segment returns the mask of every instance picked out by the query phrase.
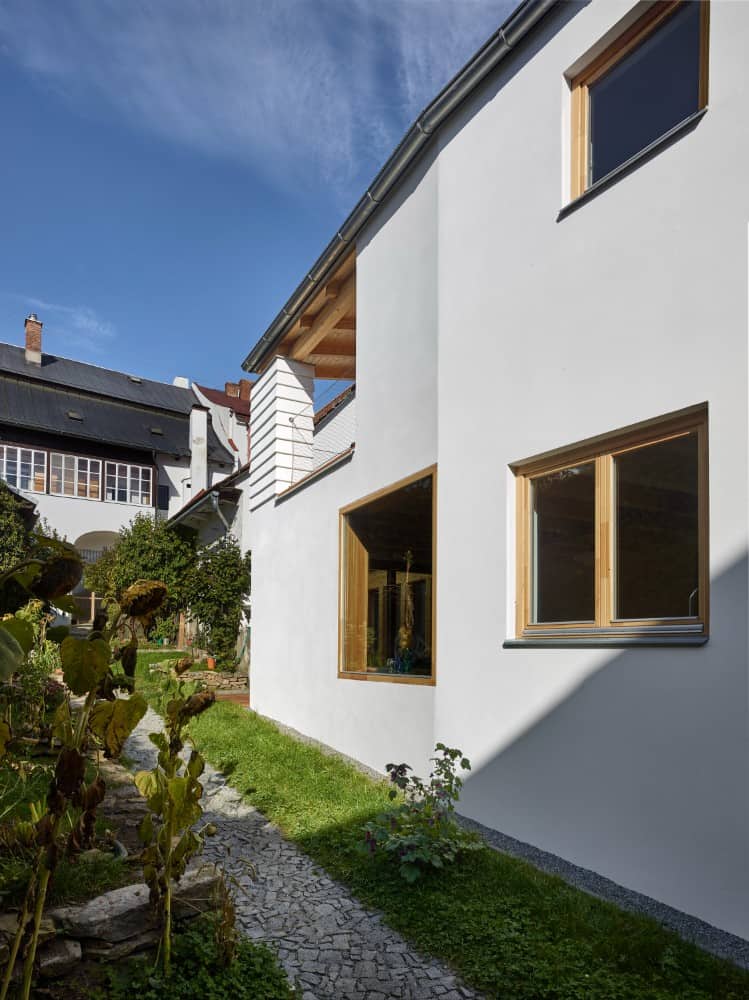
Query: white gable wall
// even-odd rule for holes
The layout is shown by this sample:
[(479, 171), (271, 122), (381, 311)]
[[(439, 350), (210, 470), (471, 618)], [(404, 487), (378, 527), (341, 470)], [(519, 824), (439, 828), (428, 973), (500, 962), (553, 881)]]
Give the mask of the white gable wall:
[[(432, 744), (433, 687), (337, 679), (339, 508), (435, 462), (437, 454), (436, 245), (436, 168), (425, 163), (414, 182), (404, 188), (386, 227), (373, 231), (357, 258), (357, 341), (356, 452), (352, 461), (277, 503), (272, 498), (251, 513), (253, 565), (251, 707), (313, 736), (378, 769), (396, 757), (423, 767)], [(402, 255), (396, 273), (388, 259), (395, 245)]]

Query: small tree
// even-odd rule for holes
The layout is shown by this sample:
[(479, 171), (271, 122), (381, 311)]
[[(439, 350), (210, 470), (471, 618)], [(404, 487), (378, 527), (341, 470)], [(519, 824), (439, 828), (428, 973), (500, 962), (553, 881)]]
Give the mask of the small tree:
[(251, 579), (251, 558), (249, 552), (243, 557), (239, 545), (230, 535), (209, 546), (203, 546), (198, 550), (196, 567), (187, 586), (187, 599), (191, 614), (198, 620), (203, 640), (208, 648), (224, 666), (234, 666), (237, 638), (241, 619), (243, 603), (249, 594)]
[(187, 583), (194, 569), (196, 556), (194, 539), (178, 528), (144, 514), (138, 514), (128, 526), (121, 529), (118, 542), (94, 564), (86, 568), (84, 582), (89, 589), (118, 602), (123, 592), (139, 579), (157, 579), (163, 581), (168, 590), (168, 599), (155, 618), (154, 622), (175, 621), (178, 612), (185, 609), (187, 604)]
[(32, 533), (35, 518), (34, 509), (23, 504), (22, 500), (11, 491), (4, 482), (0, 481), (0, 537), (2, 541), (0, 548), (0, 572), (7, 570), (28, 555), (32, 545)]

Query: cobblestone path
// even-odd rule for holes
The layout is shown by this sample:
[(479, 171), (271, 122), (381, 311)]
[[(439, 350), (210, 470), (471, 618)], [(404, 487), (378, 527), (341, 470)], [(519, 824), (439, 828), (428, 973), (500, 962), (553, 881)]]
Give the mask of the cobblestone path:
[[(366, 909), (279, 833), (278, 829), (231, 788), (222, 774), (206, 764), (203, 805), (207, 820), (216, 823), (219, 835), (208, 841), (204, 856), (222, 865), (246, 890), (237, 897), (237, 921), (245, 936), (268, 943), (275, 949), (291, 981), (299, 986), (304, 1000), (389, 1000), (396, 997), (400, 1000), (462, 1000), (481, 996), (465, 986), (443, 965), (416, 952), (400, 935), (386, 926), (378, 914)], [(147, 734), (162, 727), (160, 718), (151, 708), (127, 742), (124, 753), (140, 768), (151, 768), (155, 765), (156, 751)], [(248, 876), (245, 862), (250, 862), (257, 872), (254, 881)]]

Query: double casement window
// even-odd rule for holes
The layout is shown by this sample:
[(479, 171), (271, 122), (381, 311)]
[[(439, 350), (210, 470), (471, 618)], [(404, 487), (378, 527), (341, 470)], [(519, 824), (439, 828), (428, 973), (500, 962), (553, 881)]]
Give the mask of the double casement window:
[(434, 619), (433, 579), (434, 549), (435, 471), (431, 468), (342, 509), (340, 513), (340, 610), (339, 675), (359, 679), (410, 681), (417, 683), (433, 683), (434, 673), (433, 625)]
[(659, 636), (706, 635), (708, 626), (707, 479), (707, 410), (702, 407), (655, 423), (514, 466), (517, 480), (517, 638), (553, 638), (598, 635)]
[(99, 500), (101, 495), (101, 460), (85, 458), (69, 454), (51, 453), (50, 458), (50, 492), (55, 495), (67, 496)]
[(46, 452), (5, 445), (0, 445), (0, 478), (9, 485), (22, 490), (43, 493), (46, 489)]
[(152, 470), (148, 467), (144, 467), (120, 463), (108, 463), (106, 465), (106, 500), (147, 506), (152, 504)]
[(667, 135), (707, 105), (709, 0), (657, 0), (647, 11), (571, 81), (572, 99), (572, 198), (576, 197)]

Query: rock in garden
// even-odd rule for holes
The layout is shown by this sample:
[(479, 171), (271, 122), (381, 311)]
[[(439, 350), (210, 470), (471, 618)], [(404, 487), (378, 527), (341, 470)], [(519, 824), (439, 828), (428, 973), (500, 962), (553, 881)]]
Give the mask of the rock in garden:
[(71, 971), (81, 959), (82, 951), (80, 943), (76, 940), (64, 939), (57, 939), (49, 942), (40, 948), (38, 955), (39, 967), (39, 973), (41, 977), (48, 978), (62, 976)]

